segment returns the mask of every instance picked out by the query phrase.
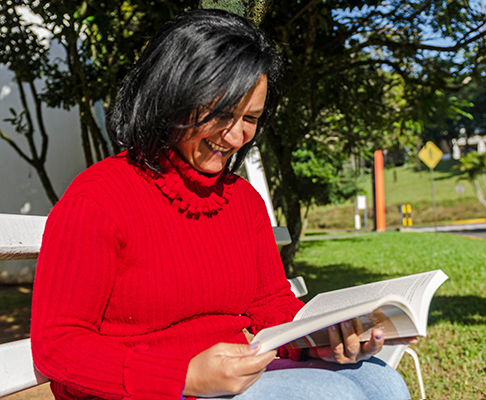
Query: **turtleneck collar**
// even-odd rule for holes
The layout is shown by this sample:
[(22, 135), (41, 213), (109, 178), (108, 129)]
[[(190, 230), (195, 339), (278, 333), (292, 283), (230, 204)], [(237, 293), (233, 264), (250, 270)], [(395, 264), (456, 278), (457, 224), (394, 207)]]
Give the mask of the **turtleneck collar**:
[(230, 174), (227, 168), (214, 175), (206, 175), (196, 170), (183, 160), (178, 154), (171, 150), (167, 150), (159, 157), (159, 163), (161, 168), (164, 172), (157, 174), (155, 184), (161, 191), (181, 213), (186, 213), (189, 218), (199, 218), (201, 214), (208, 216), (216, 214), (229, 202), (237, 177), (236, 175)]

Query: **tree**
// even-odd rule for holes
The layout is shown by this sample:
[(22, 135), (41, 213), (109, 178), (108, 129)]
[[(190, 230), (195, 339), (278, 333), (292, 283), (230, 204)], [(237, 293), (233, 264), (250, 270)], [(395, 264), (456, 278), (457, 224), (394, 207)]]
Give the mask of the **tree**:
[(480, 154), (476, 151), (471, 151), (460, 159), (456, 168), (460, 170), (461, 172), (466, 173), (467, 179), (475, 188), (476, 195), (481, 204), (486, 207), (486, 153)]
[[(105, 126), (108, 120), (97, 122), (92, 112), (94, 104), (101, 101), (107, 113), (114, 101), (119, 84), (130, 68), (149, 37), (166, 21), (186, 9), (197, 6), (197, 0), (152, 1), (132, 0), (122, 1), (108, 0), (101, 2), (90, 0), (55, 1), (43, 0), (8, 0), (0, 3), (0, 19), (2, 26), (0, 33), (0, 63), (5, 65), (14, 73), (21, 97), (22, 111), (11, 110), (13, 116), (7, 119), (17, 131), (26, 138), (31, 155), (26, 154), (15, 140), (2, 129), (0, 135), (21, 157), (34, 166), (52, 203), (58, 200), (45, 169), (48, 145), (48, 133), (43, 122), (43, 106), (70, 109), (77, 106), (79, 114), (82, 142), (87, 167), (118, 150), (116, 145), (110, 142)], [(64, 51), (64, 57), (53, 61), (50, 54), (52, 43), (57, 43)], [(41, 22), (28, 24), (21, 16), (26, 13), (36, 16)], [(28, 89), (36, 111), (30, 111), (25, 85)], [(47, 33), (48, 39), (42, 39), (35, 33), (35, 27)], [(41, 138), (40, 150), (36, 146), (36, 131)]]
[[(54, 204), (58, 199), (45, 167), (49, 140), (43, 117), (41, 97), (36, 86), (36, 81), (40, 79), (49, 68), (48, 49), (45, 43), (26, 25), (22, 25), (16, 2), (0, 3), (0, 19), (2, 26), (0, 33), (0, 63), (7, 65), (14, 74), (14, 79), (19, 88), (20, 98), (23, 110), (19, 112), (10, 107), (11, 118), (6, 119), (15, 129), (16, 133), (24, 136), (28, 145), (28, 153), (0, 128), (0, 137), (4, 140), (27, 162), (34, 167), (50, 200)], [(37, 146), (35, 139), (36, 123), (40, 134), (40, 150)], [(28, 101), (29, 92), (34, 102), (34, 111)]]
[[(486, 135), (486, 85), (482, 82), (472, 81), (468, 86), (451, 98), (457, 99), (458, 106), (463, 112), (450, 116), (438, 109), (433, 123), (427, 124), (425, 132), (426, 136), (425, 140), (431, 140), (438, 144), (442, 140), (446, 141), (452, 150), (452, 140), (461, 137), (469, 138), (475, 135)], [(447, 118), (441, 118), (438, 116), (444, 116)]]
[(470, 81), (485, 75), (482, 63), (485, 15), (468, 1), (387, 1), (371, 0), (325, 1), (311, 0), (304, 2), (290, 0), (281, 2), (273, 7), (262, 22), (262, 27), (280, 46), (287, 62), (284, 98), (276, 120), (267, 137), (268, 147), (274, 152), (281, 183), (281, 192), (286, 204), (285, 218), (294, 243), (283, 248), (281, 253), (288, 276), (293, 274), (293, 263), (302, 226), (300, 184), (294, 159), (295, 153), (314, 140), (329, 144), (320, 148), (317, 157), (338, 151), (330, 145), (337, 141), (343, 156), (336, 159), (344, 160), (350, 155), (369, 155), (373, 150), (390, 148), (406, 136), (416, 136), (443, 90), (457, 91)]

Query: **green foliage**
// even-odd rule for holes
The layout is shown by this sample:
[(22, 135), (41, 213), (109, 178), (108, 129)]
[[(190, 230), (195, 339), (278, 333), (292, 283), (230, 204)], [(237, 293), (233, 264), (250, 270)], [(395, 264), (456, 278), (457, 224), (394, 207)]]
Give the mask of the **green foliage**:
[(461, 172), (465, 173), (470, 181), (472, 182), (476, 179), (482, 175), (486, 173), (486, 153), (480, 154), (475, 151), (473, 151), (468, 153), (459, 160), (459, 164), (457, 167)]
[[(427, 399), (482, 399), (486, 390), (486, 358), (483, 350), (486, 336), (486, 268), (484, 264), (484, 253), (486, 249), (486, 240), (473, 240), (450, 234), (385, 232), (356, 237), (344, 236), (340, 239), (304, 243), (296, 259), (300, 272), (304, 276), (310, 292), (307, 299), (320, 292), (441, 268), (450, 278), (439, 289), (433, 300), (430, 309), (428, 336), (412, 347), (419, 354)], [(413, 398), (419, 398), (417, 380), (412, 360), (405, 355), (398, 368), (404, 376)]]
[[(56, 202), (58, 198), (53, 189), (45, 167), (49, 134), (44, 125), (43, 114), (44, 106), (68, 109), (78, 106), (82, 143), (87, 166), (118, 151), (116, 143), (108, 143), (103, 131), (107, 121), (97, 121), (93, 114), (94, 103), (102, 102), (108, 115), (121, 81), (130, 69), (147, 40), (166, 21), (183, 11), (197, 6), (197, 0), (157, 1), (128, 0), (124, 1), (108, 0), (101, 2), (90, 0), (61, 1), (39, 0), (9, 0), (0, 2), (0, 62), (13, 72), (21, 95), (22, 110), (17, 117), (7, 119), (17, 132), (21, 131), (29, 146), (30, 155), (23, 151), (21, 146), (2, 129), (0, 135), (17, 153), (35, 168), (52, 203)], [(65, 53), (53, 60), (51, 48), (55, 43)], [(24, 18), (26, 13), (40, 22), (27, 23)], [(36, 33), (36, 29), (41, 29), (46, 37), (42, 38)], [(35, 110), (30, 110), (29, 95), (35, 105)], [(35, 136), (41, 136), (39, 148)], [(37, 86), (44, 88), (39, 93)]]
[[(312, 1), (304, 3), (288, 0), (282, 0), (277, 7), (272, 8), (261, 25), (279, 45), (288, 62), (283, 100), (274, 124), (267, 138), (266, 147), (274, 152), (277, 167), (274, 173), (284, 199), (282, 203), (291, 236), (296, 239), (302, 226), (299, 213), (302, 198), (307, 198), (300, 191), (301, 170), (307, 167), (299, 168), (294, 153), (311, 148), (316, 158), (326, 160), (329, 154), (341, 153), (331, 161), (336, 171), (343, 171), (349, 156), (369, 158), (375, 149), (416, 152), (425, 125), (439, 114), (455, 118), (457, 114), (465, 115), (463, 109), (468, 103), (448, 95), (452, 91), (457, 91), (473, 78), (483, 77), (485, 65), (481, 62), (485, 50), (481, 44), (486, 32), (482, 30), (486, 17), (478, 4), (465, 1), (452, 2), (445, 0), (426, 2), (420, 0), (404, 1)], [(291, 263), (292, 256), (282, 253), (285, 263)], [(314, 142), (320, 142), (319, 151), (314, 150)], [(334, 189), (330, 180), (327, 192), (331, 193)]]
[[(22, 147), (4, 130), (0, 130), (0, 135), (19, 155), (36, 168), (52, 203), (58, 200), (44, 168), (48, 145), (48, 136), (43, 123), (43, 105), (53, 108), (71, 109), (78, 106), (83, 150), (87, 166), (119, 150), (115, 143), (107, 143), (106, 136), (103, 132), (107, 121), (97, 121), (93, 114), (93, 105), (98, 102), (102, 103), (108, 116), (121, 81), (128, 72), (148, 39), (168, 20), (185, 11), (198, 6), (198, 0), (151, 1), (135, 0), (107, 0), (102, 2), (91, 0), (59, 1), (41, 0), (8, 0), (0, 3), (0, 62), (15, 74), (16, 82), (22, 92), (24, 82), (30, 86), (30, 93), (23, 94), (22, 104), (23, 110), (18, 111), (18, 116), (5, 120), (18, 132), (22, 132), (29, 144), (30, 155), (23, 152)], [(244, 1), (234, 0), (219, 3), (219, 8), (227, 8), (232, 5), (245, 5), (245, 13), (258, 24), (268, 6), (268, 0)], [(51, 48), (56, 43), (65, 53), (52, 61)], [(35, 17), (37, 22), (28, 24), (23, 17), (26, 13)], [(36, 104), (35, 112), (29, 110), (29, 94)], [(35, 135), (41, 135), (41, 149), (37, 149)], [(36, 28), (41, 29), (46, 37), (42, 38), (36, 33)], [(35, 86), (42, 87), (42, 91), (38, 92)]]
[(464, 156), (460, 160), (460, 165), (458, 166), (459, 170), (467, 175), (467, 178), (474, 186), (478, 200), (486, 207), (486, 153), (480, 154), (477, 152), (473, 151)]
[(339, 156), (340, 153), (323, 153), (316, 149), (310, 149), (305, 145), (293, 153), (292, 165), (298, 180), (300, 199), (302, 204), (309, 205), (313, 203), (319, 205), (334, 204), (341, 203), (356, 195), (358, 191), (354, 174), (350, 167), (343, 169), (339, 168), (343, 163), (342, 159), (337, 162), (331, 156)]
[(239, 15), (244, 16), (248, 13), (251, 1), (249, 0), (200, 0), (200, 8), (209, 9), (220, 9), (228, 11)]

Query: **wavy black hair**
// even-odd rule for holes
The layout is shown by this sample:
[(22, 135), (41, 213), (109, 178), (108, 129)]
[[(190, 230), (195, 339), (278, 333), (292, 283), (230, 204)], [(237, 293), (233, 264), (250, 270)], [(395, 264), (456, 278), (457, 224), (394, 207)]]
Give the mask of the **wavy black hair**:
[[(274, 116), (281, 93), (282, 59), (270, 41), (244, 18), (222, 10), (193, 10), (181, 15), (170, 21), (149, 41), (132, 70), (123, 81), (110, 121), (110, 129), (115, 141), (121, 146), (126, 148), (133, 161), (154, 171), (160, 171), (157, 159), (163, 149), (174, 147), (182, 138), (187, 129), (195, 128), (232, 110), (255, 84), (263, 73), (268, 79), (267, 96), (263, 113), (259, 120), (254, 139), (245, 145), (235, 154), (231, 170), (235, 171), (241, 164), (252, 145), (260, 139)], [(194, 118), (203, 108), (209, 106), (210, 112), (200, 121)]]

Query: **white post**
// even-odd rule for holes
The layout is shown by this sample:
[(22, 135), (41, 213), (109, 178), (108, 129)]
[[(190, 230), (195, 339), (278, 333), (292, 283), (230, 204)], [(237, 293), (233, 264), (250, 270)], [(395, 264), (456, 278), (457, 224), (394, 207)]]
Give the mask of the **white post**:
[(276, 226), (277, 224), (273, 207), (263, 166), (260, 153), (257, 147), (255, 145), (249, 152), (245, 159), (245, 167), (249, 181), (253, 187), (257, 190), (264, 200), (271, 222), (272, 226)]

